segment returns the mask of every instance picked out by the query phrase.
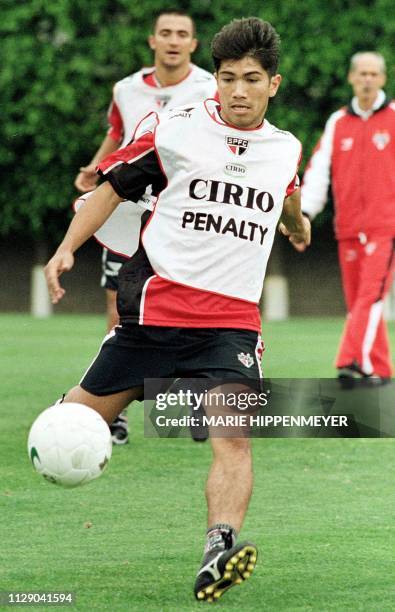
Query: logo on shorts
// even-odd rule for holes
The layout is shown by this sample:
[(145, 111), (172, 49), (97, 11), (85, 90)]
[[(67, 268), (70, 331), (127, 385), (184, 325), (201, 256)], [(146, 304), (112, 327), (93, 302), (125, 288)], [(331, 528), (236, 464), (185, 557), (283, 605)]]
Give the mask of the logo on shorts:
[(248, 147), (249, 141), (238, 137), (234, 137), (226, 136), (225, 141), (228, 148), (232, 153), (239, 156), (245, 153)]
[(249, 368), (254, 364), (254, 360), (252, 356), (248, 353), (246, 354), (242, 352), (237, 355), (238, 359), (245, 367)]
[(389, 143), (391, 139), (388, 131), (385, 131), (381, 132), (377, 132), (373, 135), (372, 140), (376, 147), (379, 151), (383, 150)]

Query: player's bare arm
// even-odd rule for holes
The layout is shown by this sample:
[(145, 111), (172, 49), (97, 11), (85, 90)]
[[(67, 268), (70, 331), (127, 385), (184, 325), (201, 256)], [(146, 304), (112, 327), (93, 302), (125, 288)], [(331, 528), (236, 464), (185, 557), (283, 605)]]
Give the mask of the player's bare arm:
[(84, 193), (95, 189), (99, 178), (95, 170), (96, 166), (107, 156), (119, 148), (119, 142), (113, 139), (111, 136), (107, 135), (103, 140), (101, 145), (88, 165), (84, 167), (80, 167), (80, 171), (76, 178), (74, 185), (80, 192)]
[(283, 210), (280, 221), (279, 230), (282, 234), (288, 237), (291, 243), (297, 251), (302, 252), (310, 245), (311, 239), (311, 225), (309, 219), (301, 213), (301, 202), (300, 189), (297, 189), (289, 196), (284, 199)]
[(74, 261), (74, 252), (92, 236), (104, 223), (122, 200), (116, 193), (110, 184), (106, 182), (99, 187), (91, 197), (87, 200), (85, 204), (76, 214), (72, 220), (65, 236), (54, 255), (49, 261), (45, 268), (45, 275), (48, 288), (52, 303), (56, 304), (65, 295), (65, 290), (60, 286), (59, 277), (63, 272), (68, 271), (73, 267)]

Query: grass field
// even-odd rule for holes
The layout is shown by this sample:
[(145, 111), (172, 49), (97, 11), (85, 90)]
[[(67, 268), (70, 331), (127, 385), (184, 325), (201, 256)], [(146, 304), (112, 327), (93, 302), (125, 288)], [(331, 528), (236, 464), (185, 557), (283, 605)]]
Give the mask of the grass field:
[[(210, 605), (194, 602), (192, 589), (195, 573), (201, 558), (205, 526), (203, 486), (210, 460), (209, 444), (197, 444), (187, 439), (146, 439), (143, 435), (143, 410), (141, 404), (130, 410), (132, 441), (126, 448), (115, 448), (109, 469), (100, 480), (80, 489), (64, 490), (50, 485), (34, 473), (26, 453), (27, 432), (36, 415), (78, 380), (96, 352), (105, 326), (102, 317), (57, 316), (41, 322), (22, 315), (1, 315), (0, 320), (0, 591), (73, 591), (76, 595), (75, 610), (194, 611)], [(394, 609), (393, 529), (394, 443), (387, 439), (268, 439), (254, 440), (255, 490), (242, 535), (258, 544), (261, 555), (254, 577), (240, 588), (233, 589), (215, 605), (218, 609), (278, 612), (285, 611), (388, 611)], [(328, 377), (333, 375), (332, 362), (341, 328), (341, 320), (299, 320), (267, 325), (264, 334), (267, 347), (264, 364), (266, 376), (299, 377)]]

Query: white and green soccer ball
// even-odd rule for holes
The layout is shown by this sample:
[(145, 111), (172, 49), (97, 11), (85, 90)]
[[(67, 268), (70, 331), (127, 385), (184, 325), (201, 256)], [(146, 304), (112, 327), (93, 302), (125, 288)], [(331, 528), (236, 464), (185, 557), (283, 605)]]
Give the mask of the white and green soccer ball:
[(37, 472), (50, 482), (69, 488), (79, 486), (99, 477), (103, 471), (111, 457), (112, 451), (111, 433), (108, 426), (102, 417), (94, 410), (82, 404), (76, 403), (62, 403), (53, 406), (43, 411), (34, 422), (30, 430), (28, 440), (28, 453), (32, 463)]

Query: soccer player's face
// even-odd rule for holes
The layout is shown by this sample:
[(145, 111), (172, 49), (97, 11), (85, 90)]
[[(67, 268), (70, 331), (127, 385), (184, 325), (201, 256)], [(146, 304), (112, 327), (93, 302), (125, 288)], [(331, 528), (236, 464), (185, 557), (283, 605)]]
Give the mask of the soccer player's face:
[(356, 62), (355, 66), (350, 72), (348, 78), (350, 84), (352, 85), (354, 93), (358, 98), (370, 98), (374, 101), (380, 88), (384, 86), (386, 78), (380, 61), (376, 56), (369, 54), (363, 54)]
[(223, 120), (237, 127), (245, 129), (252, 129), (260, 125), (263, 120), (267, 107), (269, 98), (276, 94), (281, 81), (281, 75), (270, 76), (256, 59), (247, 56), (239, 60), (223, 60), (216, 75), (218, 86), (218, 94), (221, 106), (221, 116)]
[(169, 70), (179, 68), (184, 65), (189, 65), (191, 54), (196, 49), (197, 41), (193, 35), (193, 25), (190, 17), (173, 14), (175, 15), (164, 15), (160, 16), (156, 24), (154, 34), (149, 37), (149, 44), (151, 48), (155, 53), (155, 63), (160, 65)]

